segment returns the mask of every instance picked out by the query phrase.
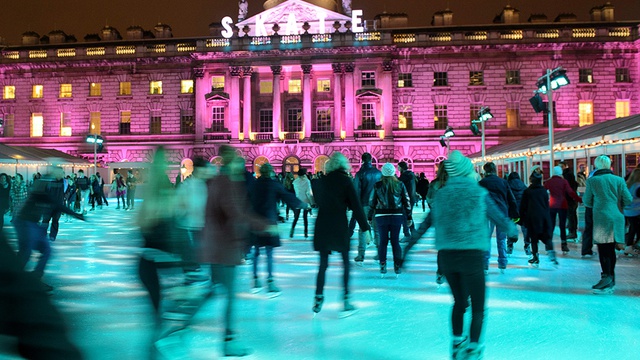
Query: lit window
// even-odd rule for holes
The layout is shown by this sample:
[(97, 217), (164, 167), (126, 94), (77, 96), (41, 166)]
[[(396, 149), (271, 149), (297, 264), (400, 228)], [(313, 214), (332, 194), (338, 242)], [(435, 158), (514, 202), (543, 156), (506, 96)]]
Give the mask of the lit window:
[(260, 81), (260, 94), (271, 94), (273, 91), (273, 82), (270, 80), (262, 80), (264, 81)]
[(301, 81), (300, 79), (292, 79), (290, 80), (289, 81), (289, 93), (300, 93), (302, 92)]
[(15, 99), (15, 86), (9, 85), (5, 86), (4, 85), (3, 94), (3, 99)]
[(60, 136), (72, 136), (71, 117), (69, 113), (61, 113), (60, 116)]
[(469, 74), (469, 85), (472, 86), (477, 86), (484, 85), (484, 76), (483, 71), (471, 71)]
[(162, 83), (162, 81), (151, 81), (150, 84), (150, 94), (155, 95), (159, 95), (163, 94)]
[(60, 84), (60, 88), (59, 97), (62, 98), (71, 98), (72, 96), (72, 84), (65, 83), (67, 84)]
[(447, 72), (434, 72), (434, 86), (448, 86), (448, 76)]
[(162, 119), (160, 113), (152, 113), (150, 117), (150, 131), (149, 129), (150, 134), (161, 134), (162, 132)]
[(317, 109), (316, 114), (316, 125), (315, 130), (318, 131), (330, 131), (332, 130), (331, 123), (331, 108), (326, 108), (322, 109)]
[(507, 128), (511, 129), (514, 128), (519, 128), (520, 126), (520, 114), (519, 103), (508, 103), (506, 107)]
[(212, 79), (212, 91), (224, 91), (225, 87), (225, 80), (224, 76), (213, 76)]
[(582, 68), (584, 69), (579, 69), (579, 83), (592, 83), (594, 82), (593, 75), (593, 71), (592, 69)]
[(374, 87), (376, 86), (376, 82), (375, 71), (363, 71), (361, 75), (361, 86), (364, 87)]
[(122, 111), (120, 112), (119, 133), (123, 135), (131, 134), (131, 111)]
[(631, 82), (630, 72), (629, 68), (616, 68), (616, 82), (621, 83), (627, 83)]
[(3, 133), (4, 137), (13, 137), (14, 135), (14, 114), (5, 114), (4, 117)]
[(92, 83), (94, 82), (90, 83), (90, 89), (89, 96), (94, 97), (99, 97), (102, 95), (101, 92), (101, 83)]
[(287, 109), (287, 120), (285, 124), (285, 132), (298, 132), (302, 131), (302, 109), (296, 108), (298, 109)]
[(413, 121), (412, 106), (408, 105), (403, 105), (405, 106), (400, 106), (400, 110), (398, 120), (398, 128), (401, 129), (412, 129), (413, 127)]
[(101, 132), (101, 113), (99, 112), (90, 112), (90, 124), (89, 134), (100, 134)]
[(519, 85), (520, 83), (520, 70), (507, 70), (505, 79), (506, 85)]
[(447, 105), (434, 105), (434, 129), (438, 129), (443, 130), (447, 128), (448, 124), (448, 112)]
[(217, 107), (212, 107), (212, 122), (211, 127), (206, 131), (213, 132), (222, 132), (224, 131), (225, 111), (225, 107), (221, 107), (215, 106)]
[(41, 113), (32, 113), (31, 117), (30, 136), (33, 137), (42, 137), (43, 135), (43, 114)]
[(259, 125), (258, 132), (265, 133), (271, 133), (273, 130), (273, 113), (272, 109), (261, 109), (259, 113)]
[(180, 134), (191, 134), (195, 132), (195, 117), (192, 109), (187, 109), (185, 110), (181, 110), (180, 115)]
[(329, 79), (321, 79), (317, 81), (317, 92), (330, 92), (331, 90), (331, 83)]
[(398, 78), (398, 88), (400, 88), (413, 87), (412, 82), (412, 74), (410, 73), (399, 73)]
[(44, 92), (44, 86), (42, 85), (33, 85), (32, 90), (32, 98), (43, 98)]
[(361, 130), (375, 130), (376, 128), (375, 108), (375, 104), (371, 103), (363, 103), (361, 106), (361, 123), (362, 121)]
[(617, 100), (616, 103), (616, 118), (625, 117), (629, 116), (630, 114), (630, 101), (628, 100)]
[(582, 126), (589, 125), (593, 124), (593, 103), (590, 99), (589, 101), (580, 101), (579, 106), (579, 126)]
[(181, 94), (192, 94), (194, 91), (194, 81), (192, 80), (181, 80)]
[(120, 82), (119, 85), (119, 95), (125, 96), (130, 95), (131, 95), (131, 82)]

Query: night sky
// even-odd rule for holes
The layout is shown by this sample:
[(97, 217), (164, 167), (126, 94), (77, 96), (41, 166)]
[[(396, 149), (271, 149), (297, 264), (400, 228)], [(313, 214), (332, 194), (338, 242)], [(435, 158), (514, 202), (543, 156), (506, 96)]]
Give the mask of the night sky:
[[(169, 24), (173, 29), (174, 37), (208, 36), (208, 23), (217, 22), (227, 15), (237, 18), (237, 0), (231, 0), (64, 0), (2, 0), (0, 15), (0, 35), (9, 44), (19, 44), (21, 34), (28, 30), (36, 31), (42, 36), (55, 29), (63, 30), (68, 34), (73, 34), (80, 42), (87, 33), (96, 33), (106, 24), (116, 27), (124, 35), (128, 26), (139, 25), (146, 29), (150, 29), (158, 22)], [(590, 7), (603, 5), (606, 0), (412, 0), (354, 0), (352, 8), (364, 10), (364, 19), (373, 19), (375, 15), (386, 11), (390, 13), (408, 13), (410, 26), (421, 26), (428, 25), (434, 12), (449, 7), (454, 13), (454, 24), (489, 24), (507, 3), (520, 10), (521, 21), (526, 21), (531, 13), (545, 13), (551, 21), (560, 13), (575, 13), (579, 20), (588, 21)], [(611, 2), (615, 7), (615, 20), (640, 20), (640, 0), (617, 0)], [(253, 15), (261, 11), (264, 0), (249, 0), (249, 16)]]

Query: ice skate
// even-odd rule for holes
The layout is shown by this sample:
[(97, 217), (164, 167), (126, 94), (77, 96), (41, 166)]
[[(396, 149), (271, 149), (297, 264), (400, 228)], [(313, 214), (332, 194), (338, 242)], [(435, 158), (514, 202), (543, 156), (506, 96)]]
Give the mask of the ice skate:
[(594, 291), (592, 292), (595, 294), (612, 294), (615, 286), (615, 283), (612, 276), (607, 275), (603, 275), (601, 279), (597, 284), (592, 287)]
[(254, 277), (254, 285), (251, 290), (252, 294), (256, 294), (262, 291), (262, 285), (259, 279), (260, 278)]
[(316, 314), (320, 312), (324, 301), (324, 296), (322, 295), (316, 295), (314, 299), (314, 304), (312, 308), (312, 311), (314, 312), (314, 316), (315, 318)]
[(463, 359), (468, 360), (481, 360), (483, 357), (483, 347), (479, 345), (475, 344), (478, 346), (474, 347), (470, 347), (473, 346), (470, 344), (465, 353)]
[(236, 340), (228, 337), (225, 341), (224, 346), (224, 352), (225, 356), (230, 356), (241, 357), (249, 355), (254, 352), (253, 350), (243, 345)]
[(269, 298), (273, 298), (277, 297), (281, 295), (281, 291), (275, 284), (274, 280), (270, 278), (270, 279), (267, 280), (267, 286), (268, 290), (267, 291), (267, 295)]
[(563, 255), (565, 255), (569, 254), (570, 251), (566, 242), (564, 243), (562, 243), (561, 248), (562, 246), (562, 251)]
[(468, 338), (469, 337), (465, 337), (462, 339), (454, 339), (452, 343), (452, 359), (455, 360), (459, 360), (463, 359), (464, 356), (469, 343)]
[(554, 267), (558, 267), (559, 264), (556, 257), (556, 252), (553, 250), (552, 250), (548, 252), (549, 259), (551, 263)]
[(384, 278), (387, 272), (386, 267), (386, 263), (380, 263), (380, 270), (381, 278)]
[(399, 263), (394, 263), (394, 271), (397, 278), (401, 273), (401, 262), (397, 262)]
[(338, 317), (341, 318), (345, 318), (350, 316), (354, 314), (358, 311), (350, 302), (349, 299), (349, 295), (345, 295), (344, 300), (344, 308), (341, 312), (340, 310)]
[(436, 274), (436, 283), (438, 288), (440, 288), (445, 281), (445, 279), (444, 275), (438, 272)]
[(356, 266), (363, 267), (363, 265), (364, 255), (360, 255), (360, 254), (354, 258), (354, 263), (355, 261)]
[(539, 266), (539, 259), (537, 254), (532, 254), (532, 258), (529, 260), (528, 261), (529, 265), (535, 268), (538, 268)]

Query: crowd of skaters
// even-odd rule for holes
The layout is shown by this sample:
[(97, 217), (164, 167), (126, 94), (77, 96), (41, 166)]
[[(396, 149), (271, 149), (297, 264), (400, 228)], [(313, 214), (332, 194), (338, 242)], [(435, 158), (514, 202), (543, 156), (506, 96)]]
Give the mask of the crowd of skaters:
[[(499, 178), (494, 163), (484, 164), (482, 176), (476, 172), (470, 160), (455, 150), (439, 165), (436, 177), (430, 184), (423, 173), (416, 177), (404, 163), (386, 163), (379, 170), (371, 164), (371, 155), (364, 152), (360, 169), (352, 177), (349, 161), (339, 152), (334, 153), (326, 165), (326, 174), (309, 175), (305, 170), (277, 175), (269, 163), (261, 165), (258, 178), (246, 170), (244, 160), (231, 146), (222, 146), (219, 151), (224, 163), (217, 173), (208, 161), (195, 158), (193, 174), (174, 187), (167, 176), (168, 165), (163, 147), (156, 150), (144, 199), (137, 217), (144, 243), (139, 263), (139, 275), (152, 301), (157, 329), (153, 350), (166, 355), (166, 339), (176, 332), (176, 328), (164, 326), (167, 320), (178, 319), (187, 323), (210, 293), (206, 292), (178, 314), (163, 308), (159, 268), (178, 267), (183, 270), (186, 284), (217, 283), (226, 287), (225, 327), (223, 352), (227, 356), (244, 356), (252, 352), (238, 338), (233, 309), (237, 290), (237, 266), (249, 262), (253, 265), (253, 292), (263, 290), (259, 269), (260, 252), (266, 255), (267, 293), (276, 297), (280, 292), (274, 278), (273, 251), (281, 245), (277, 224), (288, 220), (289, 208), (294, 211), (294, 219), (289, 236), (293, 235), (299, 215), (303, 214), (305, 239), (312, 234), (314, 249), (320, 254), (312, 311), (319, 314), (324, 302), (324, 287), (329, 255), (339, 253), (343, 267), (343, 306), (340, 318), (355, 313), (350, 290), (350, 240), (358, 223), (359, 227), (357, 254), (353, 262), (362, 266), (367, 248), (377, 247), (373, 260), (379, 262), (381, 276), (387, 273), (387, 247), (391, 244), (394, 273), (401, 273), (411, 249), (431, 226), (436, 228), (437, 282), (447, 281), (454, 299), (451, 322), (453, 336), (451, 354), (454, 359), (482, 358), (483, 348), (480, 342), (485, 309), (485, 283), (491, 251), (490, 238), (495, 229), (498, 254), (498, 267), (503, 273), (518, 237), (516, 224), (520, 225), (530, 265), (539, 266), (538, 241), (543, 242), (551, 263), (558, 265), (552, 241), (556, 215), (559, 219), (561, 250), (567, 253), (566, 240), (577, 236), (577, 220), (569, 223), (569, 235), (565, 234), (565, 220), (571, 217), (571, 199), (591, 209), (583, 236), (583, 256), (593, 256), (591, 241), (597, 244), (602, 270), (600, 281), (593, 287), (595, 293), (612, 293), (615, 285), (616, 243), (627, 243), (623, 254), (634, 257), (640, 216), (640, 169), (633, 170), (627, 182), (612, 173), (610, 159), (604, 155), (595, 160), (596, 170), (588, 175), (579, 173), (575, 183), (587, 187), (581, 198), (561, 165), (552, 169), (552, 177), (543, 183), (541, 169), (535, 168), (528, 178), (530, 185), (526, 187), (517, 173), (508, 174), (507, 179)], [(51, 200), (54, 186), (39, 180), (25, 199), (26, 206), (32, 201), (48, 203), (48, 213), (62, 212), (83, 220), (86, 209), (76, 210)], [(112, 188), (125, 209), (133, 209), (133, 203), (125, 202), (128, 183), (117, 175)], [(416, 228), (412, 222), (413, 207), (421, 205), (424, 213), (430, 209), (424, 222)], [(90, 178), (86, 189), (100, 208), (105, 197), (92, 186), (96, 179)], [(85, 176), (80, 174), (66, 183), (66, 190), (74, 185), (82, 195)], [(472, 317), (468, 332), (464, 330), (464, 314), (471, 303)], [(309, 230), (307, 216), (313, 208), (317, 209), (315, 228)], [(43, 178), (59, 182), (63, 175), (59, 167)], [(40, 220), (18, 216), (19, 222), (35, 222), (41, 232)], [(630, 231), (625, 235), (625, 219), (617, 204), (623, 204)], [(0, 197), (8, 177), (0, 173)], [(41, 278), (43, 267), (38, 265), (35, 272)], [(29, 250), (41, 250), (36, 243)], [(286, 203), (286, 214), (280, 213)], [(352, 213), (350, 224), (348, 210)]]

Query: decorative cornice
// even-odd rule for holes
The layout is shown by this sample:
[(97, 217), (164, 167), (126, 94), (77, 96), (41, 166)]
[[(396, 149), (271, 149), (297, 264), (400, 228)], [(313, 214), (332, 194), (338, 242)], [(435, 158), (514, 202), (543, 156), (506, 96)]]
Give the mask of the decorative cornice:
[(355, 64), (351, 62), (349, 63), (345, 63), (344, 66), (344, 71), (347, 73), (353, 73), (355, 69)]
[(237, 77), (241, 76), (242, 72), (242, 67), (238, 66), (230, 66), (229, 69), (231, 76)]
[(282, 66), (278, 65), (274, 65), (270, 66), (273, 75), (280, 75), (282, 71)]
[(389, 60), (385, 60), (382, 65), (383, 71), (388, 72), (392, 71), (393, 69), (393, 61)]
[(334, 74), (338, 74), (342, 73), (343, 69), (342, 64), (338, 63), (333, 63), (332, 66), (333, 72)]
[(308, 75), (309, 73), (310, 75), (313, 68), (313, 65), (309, 64), (302, 64), (301, 66), (303, 73), (304, 74)]

